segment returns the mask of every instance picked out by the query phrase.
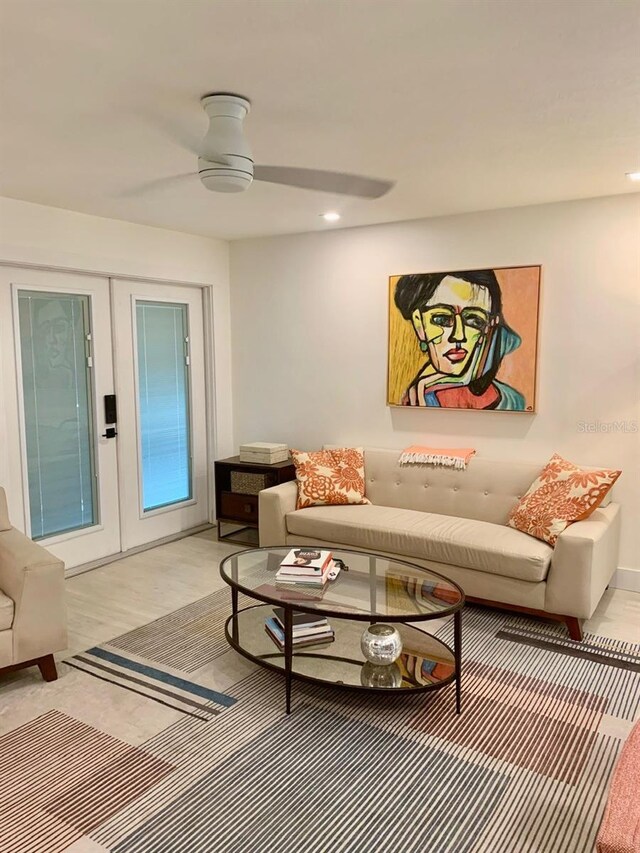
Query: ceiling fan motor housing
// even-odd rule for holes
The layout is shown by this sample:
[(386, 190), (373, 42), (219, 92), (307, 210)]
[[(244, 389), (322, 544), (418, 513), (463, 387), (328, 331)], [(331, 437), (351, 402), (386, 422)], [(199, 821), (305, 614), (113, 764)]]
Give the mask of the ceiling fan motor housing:
[(250, 108), (250, 102), (244, 97), (223, 93), (215, 93), (202, 98), (201, 103), (210, 120), (209, 128), (201, 146), (201, 155), (198, 160), (199, 177), (207, 189), (219, 192), (241, 192), (247, 189), (253, 181), (253, 162), (252, 153), (243, 131), (243, 121)]

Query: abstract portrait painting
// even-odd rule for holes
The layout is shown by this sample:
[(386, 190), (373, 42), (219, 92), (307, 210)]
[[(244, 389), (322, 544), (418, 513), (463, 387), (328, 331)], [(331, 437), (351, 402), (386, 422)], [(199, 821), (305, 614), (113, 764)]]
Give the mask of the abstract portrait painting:
[(530, 266), (402, 275), (389, 279), (389, 347), (387, 403), (392, 406), (535, 412), (537, 348), (541, 266)]

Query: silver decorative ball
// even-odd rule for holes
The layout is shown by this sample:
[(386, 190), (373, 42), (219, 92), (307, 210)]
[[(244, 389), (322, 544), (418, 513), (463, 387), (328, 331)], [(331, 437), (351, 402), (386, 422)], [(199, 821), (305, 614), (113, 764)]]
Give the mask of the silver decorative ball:
[(399, 656), (402, 650), (402, 641), (399, 631), (391, 625), (380, 623), (375, 623), (367, 628), (362, 635), (361, 642), (361, 650), (366, 660), (374, 664), (385, 665), (393, 663)]
[(361, 684), (366, 687), (377, 688), (387, 688), (391, 689), (400, 687), (402, 682), (402, 674), (399, 666), (395, 663), (384, 665), (374, 664), (368, 661), (362, 666), (361, 675)]

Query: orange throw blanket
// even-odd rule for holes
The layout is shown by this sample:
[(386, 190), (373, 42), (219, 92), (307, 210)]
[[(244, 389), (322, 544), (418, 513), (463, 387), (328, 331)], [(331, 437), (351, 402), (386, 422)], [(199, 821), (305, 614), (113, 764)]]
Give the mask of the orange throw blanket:
[(459, 469), (465, 469), (468, 462), (477, 451), (471, 448), (438, 448), (416, 445), (412, 445), (403, 450), (399, 460), (400, 464), (430, 464), (438, 466), (453, 467)]

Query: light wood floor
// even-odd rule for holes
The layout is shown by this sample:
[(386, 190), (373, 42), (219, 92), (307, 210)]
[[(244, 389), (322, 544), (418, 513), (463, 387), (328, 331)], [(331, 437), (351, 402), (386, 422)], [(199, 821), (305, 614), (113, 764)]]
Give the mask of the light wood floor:
[(175, 610), (225, 586), (220, 576), (219, 567), (221, 560), (241, 547), (236, 544), (218, 542), (216, 529), (211, 529), (195, 535), (147, 550), (73, 577), (67, 579), (69, 648), (62, 657), (70, 656)]
[[(219, 562), (240, 546), (217, 542), (216, 531), (212, 529), (120, 560), (68, 580), (69, 650), (63, 657), (98, 644), (174, 610), (224, 586), (219, 574)], [(585, 630), (613, 638), (633, 642), (640, 642), (640, 594), (614, 589), (608, 589), (592, 618), (585, 625)]]

